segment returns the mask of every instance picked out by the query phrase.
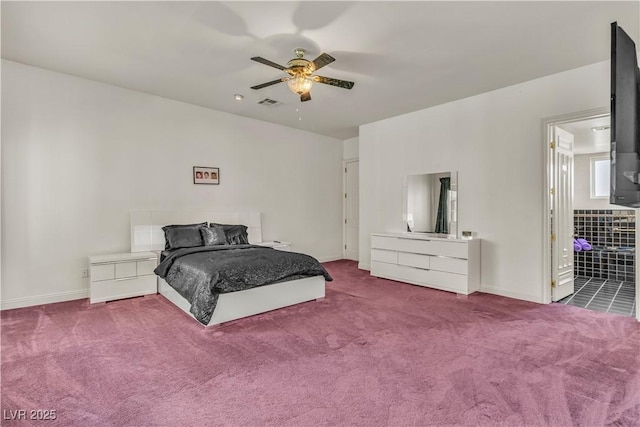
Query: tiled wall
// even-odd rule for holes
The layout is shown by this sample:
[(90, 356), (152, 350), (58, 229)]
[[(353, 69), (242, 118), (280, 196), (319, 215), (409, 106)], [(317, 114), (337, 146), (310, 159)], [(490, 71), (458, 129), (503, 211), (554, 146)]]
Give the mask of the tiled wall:
[(574, 216), (575, 238), (585, 238), (592, 246), (592, 250), (586, 251), (574, 252), (574, 275), (619, 280), (626, 280), (635, 281), (635, 210), (574, 210)]

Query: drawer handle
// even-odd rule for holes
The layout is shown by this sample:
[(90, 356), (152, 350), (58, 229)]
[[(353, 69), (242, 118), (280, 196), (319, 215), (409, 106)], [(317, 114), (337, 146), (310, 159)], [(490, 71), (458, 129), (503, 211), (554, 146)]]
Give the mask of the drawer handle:
[(128, 276), (130, 277), (116, 278), (115, 281), (120, 281), (136, 279), (138, 277), (136, 276)]

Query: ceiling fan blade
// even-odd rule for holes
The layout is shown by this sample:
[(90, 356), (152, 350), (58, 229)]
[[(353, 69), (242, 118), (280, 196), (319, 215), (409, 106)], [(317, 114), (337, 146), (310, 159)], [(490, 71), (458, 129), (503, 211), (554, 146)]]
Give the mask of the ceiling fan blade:
[(270, 66), (281, 70), (285, 70), (285, 67), (261, 57), (252, 57), (251, 60)]
[(254, 86), (253, 86), (250, 88), (256, 90), (258, 89), (262, 89), (262, 88), (270, 86), (287, 80), (289, 79), (285, 77), (279, 79), (268, 82)]
[(325, 53), (320, 54), (315, 60), (312, 61), (315, 66), (316, 71), (317, 70), (335, 61), (335, 58)]
[(311, 100), (311, 97), (310, 92), (308, 92), (301, 94), (300, 97), (301, 102), (303, 102)]
[(354, 82), (347, 81), (343, 80), (320, 76), (312, 76), (313, 81), (330, 85), (342, 88), (350, 89), (354, 86)]

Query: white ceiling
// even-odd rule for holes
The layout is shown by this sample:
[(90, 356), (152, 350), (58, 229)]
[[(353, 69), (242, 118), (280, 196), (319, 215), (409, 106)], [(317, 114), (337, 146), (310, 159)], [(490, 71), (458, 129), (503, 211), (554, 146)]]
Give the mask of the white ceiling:
[[(412, 1), (406, 2), (210, 2), (26, 2), (1, 1), (1, 50), (3, 58), (168, 98), (343, 139), (357, 136), (359, 125), (413, 111), (608, 59), (611, 22), (617, 21), (634, 40), (638, 40), (640, 14), (638, 1), (451, 2)], [(297, 46), (307, 49), (311, 60), (324, 51), (337, 59), (318, 74), (356, 82), (352, 91), (315, 83), (310, 102), (302, 103), (283, 83), (256, 91), (249, 87), (284, 76), (281, 71), (249, 60), (253, 56), (261, 56), (284, 66)], [(267, 96), (282, 103), (270, 108), (256, 104)], [(236, 93), (246, 96), (243, 102), (233, 101)]]

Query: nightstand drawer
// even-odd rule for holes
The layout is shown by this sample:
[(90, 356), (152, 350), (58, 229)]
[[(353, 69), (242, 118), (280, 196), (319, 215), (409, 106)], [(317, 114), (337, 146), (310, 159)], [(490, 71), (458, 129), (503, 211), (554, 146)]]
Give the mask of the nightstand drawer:
[(115, 269), (114, 264), (105, 264), (101, 265), (92, 265), (90, 271), (91, 282), (97, 281), (112, 280), (115, 278)]
[(291, 251), (291, 245), (289, 242), (277, 241), (267, 241), (263, 242), (257, 243), (257, 245), (266, 247), (270, 247), (277, 250), (284, 251)]
[(137, 264), (137, 274), (138, 276), (147, 275), (152, 275), (154, 274), (154, 270), (156, 267), (156, 260), (146, 260), (144, 261), (138, 261)]
[(115, 278), (118, 279), (128, 278), (137, 276), (137, 262), (125, 262), (123, 263), (115, 263)]
[(157, 291), (157, 281), (155, 276), (141, 276), (127, 279), (104, 281), (92, 284), (90, 291), (90, 302), (95, 303), (150, 294), (155, 294)]

